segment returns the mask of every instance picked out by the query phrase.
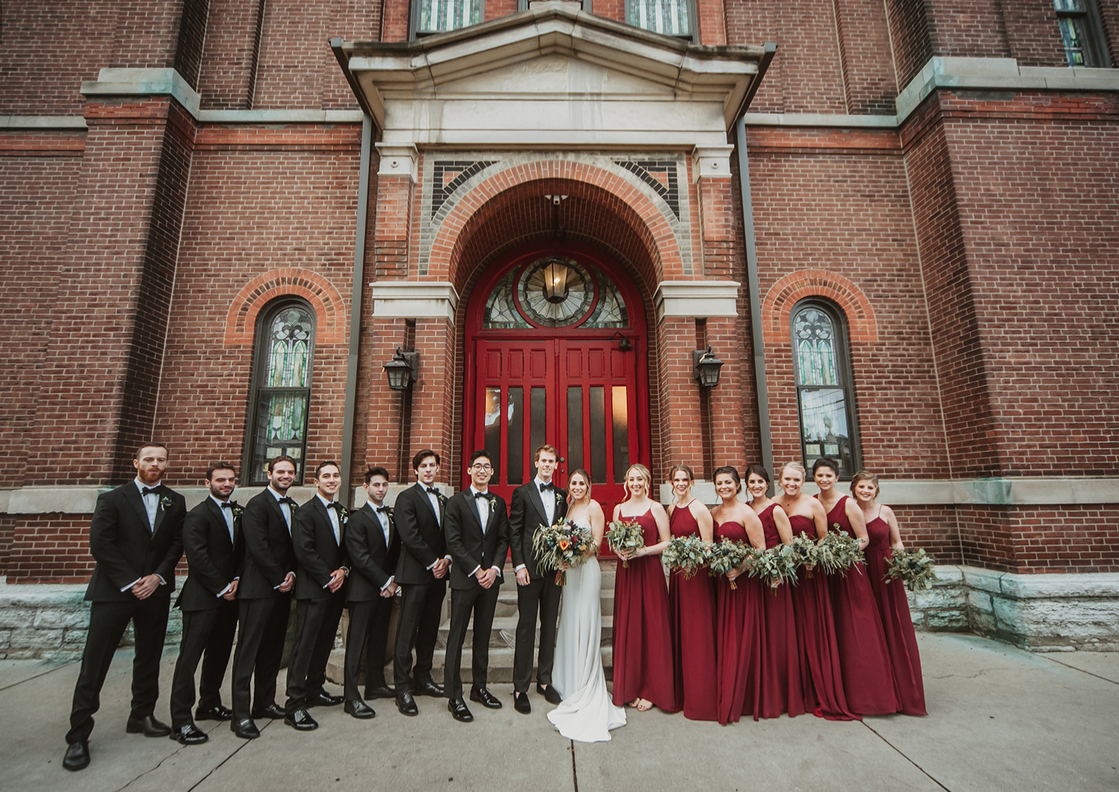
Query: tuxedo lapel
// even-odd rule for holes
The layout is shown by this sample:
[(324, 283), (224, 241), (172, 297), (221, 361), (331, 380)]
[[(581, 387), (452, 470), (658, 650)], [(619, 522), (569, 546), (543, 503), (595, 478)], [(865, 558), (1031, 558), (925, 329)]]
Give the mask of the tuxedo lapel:
[[(147, 511), (142, 497), (134, 484), (135, 483), (131, 483), (124, 488), (124, 497), (136, 512), (140, 520), (140, 524), (148, 528), (150, 532), (154, 533), (153, 527), (149, 522)], [(159, 512), (157, 508), (157, 521)]]
[[(224, 515), (224, 508), (217, 505), (218, 504), (208, 495), (206, 499), (209, 512), (216, 525), (220, 525), (222, 529), (221, 534), (228, 543), (231, 552), (234, 539), (230, 537)], [(235, 517), (233, 523), (235, 537), (237, 526), (237, 521)]]
[[(327, 529), (327, 533), (333, 542), (334, 538), (333, 524), (329, 513), (329, 509), (323, 504), (320, 498), (317, 495), (312, 498), (312, 506), (325, 521), (325, 525)], [(340, 514), (338, 517), (339, 523), (339, 528), (338, 541), (334, 543), (336, 547), (340, 545), (342, 536), (343, 526)]]
[[(540, 522), (543, 526), (548, 524), (546, 508), (543, 502), (543, 495), (540, 491), (537, 483), (535, 479), (529, 483), (530, 491), (530, 499), (540, 516)], [(549, 491), (549, 497), (554, 497), (554, 491)]]

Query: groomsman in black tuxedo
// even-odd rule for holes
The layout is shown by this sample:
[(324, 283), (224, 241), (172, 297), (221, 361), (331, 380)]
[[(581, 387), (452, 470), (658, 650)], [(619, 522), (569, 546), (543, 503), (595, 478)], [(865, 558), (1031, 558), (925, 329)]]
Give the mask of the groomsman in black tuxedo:
[(400, 552), (400, 544), (394, 524), (393, 509), (383, 504), (389, 488), (389, 473), (384, 467), (373, 467), (366, 470), (364, 488), (368, 496), (367, 504), (351, 515), (346, 527), (345, 544), (351, 567), (347, 593), (349, 617), (344, 666), (344, 711), (358, 719), (373, 718), (376, 712), (358, 694), (358, 680), (362, 650), (366, 646), (365, 698), (394, 698), (395, 692), (386, 685), (384, 674), (385, 652), (393, 599), (398, 587), (393, 577)]
[[(298, 505), (286, 494), (295, 481), (296, 464), (293, 458), (282, 454), (270, 461), (267, 473), (270, 485), (246, 504), (242, 518), (245, 558), (238, 590), (239, 633), (234, 658), (232, 685), (232, 731), (244, 740), (260, 737), (254, 718), (283, 719), (286, 712), (275, 703), (277, 676), (281, 662), (291, 605), (291, 593), (295, 583), (295, 558), (291, 539), (292, 521)], [(252, 700), (250, 687), (255, 677), (255, 706), (249, 707)]]
[(184, 615), (179, 657), (174, 672), (171, 697), (172, 738), (187, 746), (208, 741), (208, 735), (197, 727), (190, 714), (195, 701), (194, 675), (201, 659), (202, 668), (196, 717), (200, 720), (229, 721), (233, 712), (221, 704), (220, 691), (236, 630), (238, 608), (235, 600), (243, 557), (243, 541), (241, 523), (242, 508), (230, 498), (236, 486), (236, 472), (228, 462), (215, 462), (208, 467), (205, 479), (210, 495), (188, 513), (184, 523), (183, 540), (189, 568), (189, 576), (176, 603)]
[(472, 721), (473, 717), (463, 699), (461, 676), (461, 654), (468, 624), (473, 614), (472, 681), (470, 699), (494, 710), (503, 705), (487, 688), (489, 639), (502, 577), (502, 569), (510, 543), (509, 525), (505, 501), (487, 490), (493, 470), (488, 453), (478, 450), (471, 455), (468, 471), (471, 477), (471, 487), (449, 498), (445, 513), (445, 529), (447, 546), (453, 560), (451, 571), (452, 604), (445, 665), (445, 684), (449, 710), (455, 719), (462, 722)]
[[(413, 457), (413, 466), (418, 483), (399, 494), (395, 502), (394, 519), (401, 545), (395, 580), (402, 590), (401, 608), (394, 653), (394, 676), (397, 708), (402, 714), (413, 716), (419, 712), (413, 695), (444, 696), (444, 689), (433, 681), (431, 673), (451, 557), (446, 553), (446, 543), (442, 526), (446, 499), (434, 485), (440, 466), (440, 456), (432, 449), (423, 449)], [(415, 667), (411, 666), (413, 646), (415, 650)]]
[(559, 705), (561, 698), (551, 684), (558, 616), (562, 588), (555, 583), (554, 573), (541, 573), (532, 546), (537, 529), (555, 524), (565, 516), (567, 511), (566, 492), (552, 482), (558, 459), (558, 452), (552, 445), (543, 445), (535, 451), (534, 461), (537, 472), (535, 479), (517, 488), (512, 496), (509, 520), (511, 528), (511, 551), (518, 587), (518, 620), (514, 661), (514, 708), (523, 715), (532, 711), (527, 692), (531, 680), (536, 622), (539, 613), (540, 641), (537, 669), (537, 691), (550, 703)]
[(292, 537), (298, 569), (295, 590), (297, 626), (287, 676), (287, 695), (285, 723), (300, 731), (314, 730), (319, 725), (308, 712), (308, 707), (340, 705), (344, 698), (327, 694), (324, 689), (326, 667), (333, 647), (345, 601), (343, 587), (349, 571), (343, 539), (348, 516), (345, 506), (333, 499), (341, 485), (340, 466), (334, 462), (324, 462), (317, 467), (315, 475), (316, 494), (299, 509), (294, 517)]
[(161, 483), (169, 459), (164, 445), (152, 442), (139, 448), (132, 462), (138, 473), (133, 481), (98, 496), (90, 527), (90, 551), (96, 563), (84, 598), (91, 602), (89, 627), (78, 680), (75, 687), (63, 766), (69, 770), (81, 770), (90, 763), (88, 741), (100, 703), (100, 693), (116, 649), (130, 621), (135, 635), (131, 708), (125, 731), (155, 737), (170, 735), (170, 727), (153, 718), (158, 695), (159, 666), (165, 638), (175, 568), (183, 553), (182, 528), (186, 511), (184, 498)]

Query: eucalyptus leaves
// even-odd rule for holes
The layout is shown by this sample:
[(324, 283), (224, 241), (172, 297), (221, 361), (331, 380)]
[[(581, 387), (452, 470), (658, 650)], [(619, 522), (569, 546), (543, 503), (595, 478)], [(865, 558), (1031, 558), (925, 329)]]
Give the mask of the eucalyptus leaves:
[(935, 572), (935, 560), (922, 549), (911, 551), (902, 549), (893, 551), (884, 577), (884, 581), (900, 580), (912, 591), (926, 590), (930, 588), (936, 577)]

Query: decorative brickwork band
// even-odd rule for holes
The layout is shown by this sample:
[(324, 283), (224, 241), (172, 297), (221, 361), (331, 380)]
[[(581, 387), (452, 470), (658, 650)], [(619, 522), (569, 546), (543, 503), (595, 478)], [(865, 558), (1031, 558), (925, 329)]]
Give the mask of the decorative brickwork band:
[(345, 306), (339, 293), (327, 279), (315, 272), (299, 268), (283, 268), (263, 273), (246, 284), (231, 302), (227, 315), (224, 341), (225, 345), (245, 345), (253, 343), (256, 318), (265, 305), (275, 298), (289, 295), (305, 298), (316, 312), (316, 337), (319, 344), (336, 344), (344, 342), (346, 322)]
[(825, 270), (810, 269), (793, 272), (778, 280), (768, 291), (763, 301), (762, 312), (764, 339), (767, 346), (789, 344), (790, 317), (793, 306), (800, 300), (811, 297), (821, 297), (835, 302), (846, 316), (850, 344), (854, 346), (859, 343), (876, 343), (878, 338), (876, 317), (869, 301), (863, 292), (851, 281), (839, 275)]

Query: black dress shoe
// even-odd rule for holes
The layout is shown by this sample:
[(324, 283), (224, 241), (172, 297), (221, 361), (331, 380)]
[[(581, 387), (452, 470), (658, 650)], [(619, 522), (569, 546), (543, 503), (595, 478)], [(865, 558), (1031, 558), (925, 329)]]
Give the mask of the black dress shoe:
[(471, 722), (473, 718), (472, 714), (461, 697), (448, 700), (448, 709), (451, 713), (454, 719), (461, 722)]
[(525, 714), (531, 714), (531, 705), (528, 698), (527, 693), (515, 691), (514, 694), (514, 708), (518, 713)]
[(299, 708), (285, 716), (284, 723), (300, 731), (309, 731), (317, 728), (318, 724), (305, 708)]
[(414, 716), (418, 714), (418, 708), (413, 696), (410, 692), (403, 692), (396, 695), (396, 702), (397, 708), (401, 714), (408, 716)]
[(172, 731), (170, 738), (184, 745), (194, 745), (203, 743), (209, 740), (208, 735), (192, 723), (181, 727)]
[(231, 720), (231, 729), (236, 736), (242, 739), (250, 740), (260, 737), (260, 732), (252, 719)]
[(305, 707), (308, 708), (319, 706), (334, 706), (344, 703), (344, 696), (333, 696), (321, 691), (320, 693), (308, 696), (305, 700)]
[(544, 696), (547, 702), (554, 705), (558, 705), (562, 702), (562, 698), (552, 685), (545, 687), (539, 684), (536, 687), (537, 693)]
[(445, 697), (444, 687), (437, 684), (432, 679), (428, 679), (415, 684), (413, 694), (435, 697)]
[(364, 693), (364, 699), (390, 699), (396, 697), (396, 692), (392, 687), (385, 685), (374, 687), (366, 687)]
[(472, 688), (468, 698), (472, 701), (481, 703), (485, 707), (491, 709), (498, 709), (503, 707), (502, 702), (490, 693), (486, 687), (480, 688)]
[(253, 712), (252, 715), (253, 719), (265, 718), (275, 720), (282, 720), (286, 715), (285, 710), (274, 703), (270, 703), (267, 707)]
[(126, 732), (131, 733), (141, 733), (147, 737), (163, 737), (168, 736), (171, 732), (171, 727), (157, 720), (151, 715), (140, 718), (129, 717), (126, 724)]
[(87, 741), (80, 741), (68, 744), (63, 763), (63, 767), (68, 770), (75, 771), (83, 769), (89, 765), (90, 761), (90, 756)]
[(344, 712), (357, 719), (372, 719), (376, 714), (373, 708), (360, 699), (346, 700), (343, 706)]
[(200, 706), (196, 708), (195, 715), (195, 720), (204, 720), (227, 721), (231, 720), (233, 716), (232, 710), (220, 704), (215, 706), (204, 708)]

